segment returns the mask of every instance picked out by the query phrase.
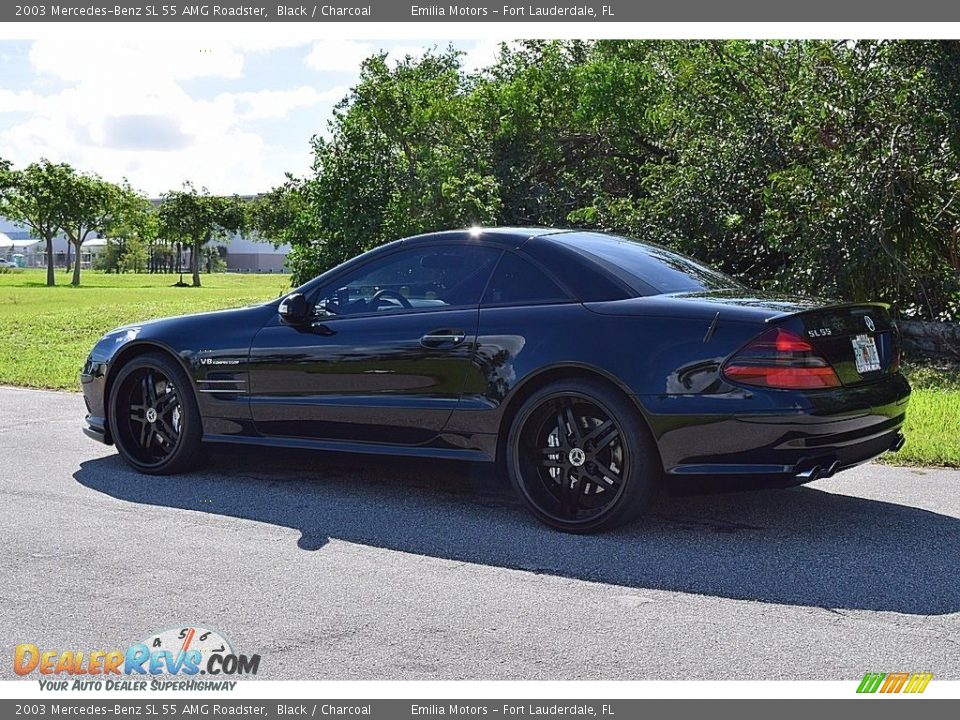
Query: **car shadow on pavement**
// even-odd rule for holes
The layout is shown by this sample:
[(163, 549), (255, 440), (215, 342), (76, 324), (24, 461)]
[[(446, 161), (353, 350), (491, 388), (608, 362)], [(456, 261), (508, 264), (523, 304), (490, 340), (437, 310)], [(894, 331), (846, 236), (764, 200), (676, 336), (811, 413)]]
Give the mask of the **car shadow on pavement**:
[(599, 536), (569, 536), (539, 525), (495, 477), (492, 465), (375, 458), (348, 459), (318, 453), (232, 448), (212, 450), (207, 468), (184, 476), (152, 477), (133, 472), (115, 455), (84, 462), (74, 476), (81, 485), (125, 501), (192, 510), (290, 527), (302, 533), (298, 546), (307, 551), (321, 550), (330, 538), (422, 555), (639, 588), (686, 592), (736, 599), (836, 609), (858, 609), (926, 615), (960, 612), (960, 583), (957, 579), (957, 549), (960, 545), (960, 519), (892, 503), (841, 495), (810, 488), (663, 498), (651, 516), (627, 528)]

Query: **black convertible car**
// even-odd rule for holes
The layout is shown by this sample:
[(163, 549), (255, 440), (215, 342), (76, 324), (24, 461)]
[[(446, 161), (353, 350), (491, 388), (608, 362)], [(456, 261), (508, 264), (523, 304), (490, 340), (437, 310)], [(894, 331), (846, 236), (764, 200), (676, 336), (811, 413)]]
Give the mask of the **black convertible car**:
[(899, 448), (910, 387), (899, 371), (900, 336), (883, 304), (827, 304), (807, 299), (770, 297), (747, 289), (729, 277), (665, 249), (606, 234), (550, 229), (503, 228), (432, 233), (389, 243), (334, 268), (283, 297), (257, 306), (140, 323), (109, 332), (95, 345), (82, 371), (88, 436), (116, 446), (127, 463), (147, 474), (184, 472), (199, 458), (202, 441), (498, 462), (534, 515), (555, 528), (575, 532), (598, 531), (632, 520), (649, 507), (663, 481), (712, 477), (775, 487), (810, 482)]

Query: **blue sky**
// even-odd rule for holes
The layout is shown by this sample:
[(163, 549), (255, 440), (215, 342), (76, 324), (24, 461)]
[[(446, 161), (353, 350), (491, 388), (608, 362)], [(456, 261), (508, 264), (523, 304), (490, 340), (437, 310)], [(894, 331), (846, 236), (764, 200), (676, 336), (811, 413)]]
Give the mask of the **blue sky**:
[(473, 69), (493, 61), (498, 43), (489, 39), (479, 41), (312, 39), (276, 36), (228, 41), (203, 41), (188, 37), (179, 40), (168, 34), (107, 39), (79, 44), (54, 35), (34, 40), (0, 40), (0, 155), (21, 166), (44, 156), (117, 181), (127, 177), (134, 186), (153, 196), (190, 180), (217, 193), (251, 193), (266, 190), (282, 181), (285, 170), (301, 175), (310, 168), (310, 136), (324, 132), (333, 107), (356, 81), (361, 59), (383, 48), (393, 57), (422, 54), (424, 49), (452, 44), (466, 53), (465, 64)]

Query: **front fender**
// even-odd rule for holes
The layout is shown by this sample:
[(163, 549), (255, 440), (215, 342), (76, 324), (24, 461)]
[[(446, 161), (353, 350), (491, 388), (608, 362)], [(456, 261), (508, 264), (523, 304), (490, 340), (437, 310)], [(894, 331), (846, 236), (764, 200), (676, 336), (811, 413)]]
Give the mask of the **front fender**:
[[(108, 442), (110, 433), (107, 418), (107, 405), (112, 381), (121, 367), (132, 358), (145, 352), (160, 351), (176, 359), (187, 374), (199, 406), (201, 417), (224, 420), (228, 426), (249, 425), (249, 406), (247, 392), (247, 379), (249, 350), (253, 337), (277, 311), (272, 304), (176, 317), (125, 326), (111, 331), (102, 337), (93, 348), (81, 373), (81, 383), (88, 410), (88, 425), (99, 427)], [(237, 382), (211, 385), (204, 381), (229, 379)], [(209, 392), (211, 387), (221, 388), (221, 392)]]

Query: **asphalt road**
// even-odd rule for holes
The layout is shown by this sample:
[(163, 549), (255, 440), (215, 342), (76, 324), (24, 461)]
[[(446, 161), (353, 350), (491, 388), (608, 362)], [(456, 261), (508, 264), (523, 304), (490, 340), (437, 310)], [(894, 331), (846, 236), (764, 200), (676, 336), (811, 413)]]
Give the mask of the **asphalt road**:
[(342, 458), (318, 454), (212, 450), (204, 470), (180, 477), (152, 478), (128, 471), (113, 451), (80, 434), (84, 403), (78, 395), (1, 388), (0, 393), (0, 639), (0, 677), (11, 678), (12, 646), (23, 641), (61, 649), (125, 647), (161, 629), (196, 624), (220, 630), (239, 652), (262, 654), (261, 679), (855, 679), (867, 671), (928, 671), (943, 679), (960, 679), (960, 472), (865, 466), (801, 489), (666, 498), (648, 521), (599, 538), (567, 536), (541, 527), (491, 481), (489, 466)]

